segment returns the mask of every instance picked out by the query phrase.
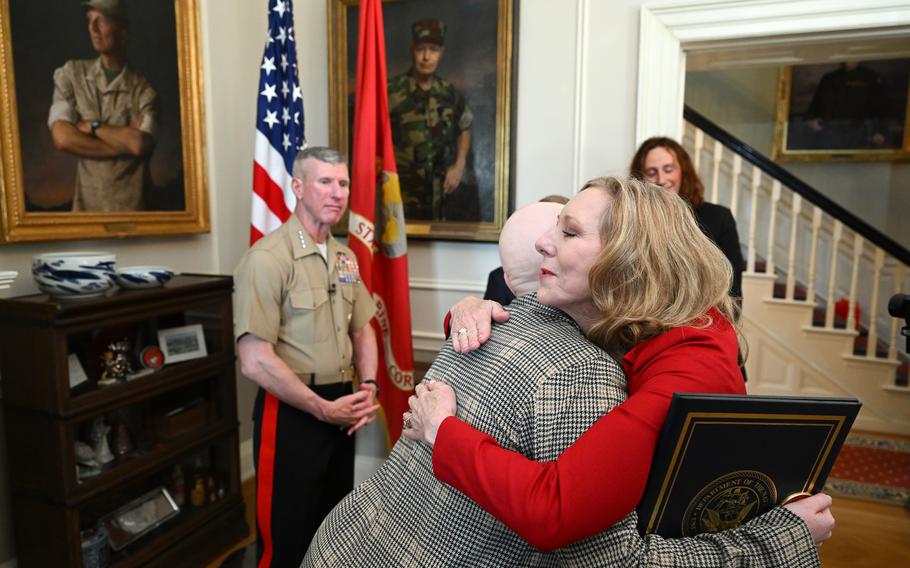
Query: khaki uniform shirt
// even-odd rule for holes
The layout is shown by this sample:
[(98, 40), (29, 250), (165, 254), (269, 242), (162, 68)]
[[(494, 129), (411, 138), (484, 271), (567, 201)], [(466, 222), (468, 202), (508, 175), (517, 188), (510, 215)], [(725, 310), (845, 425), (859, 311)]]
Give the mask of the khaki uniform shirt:
[(235, 338), (250, 333), (274, 345), (276, 354), (298, 375), (311, 373), (332, 374), (349, 368), (352, 361), (352, 343), (348, 331), (360, 329), (370, 321), (376, 311), (375, 305), (360, 277), (353, 252), (330, 236), (327, 240), (327, 263), (297, 216), (293, 215), (282, 226), (260, 240), (244, 255), (235, 271)]
[[(54, 92), (48, 120), (49, 127), (60, 120), (72, 123), (97, 120), (109, 126), (127, 127), (135, 116), (142, 115), (141, 131), (156, 137), (159, 118), (159, 106), (158, 95), (149, 82), (126, 66), (116, 78), (108, 84), (99, 58), (94, 60), (70, 60), (54, 72)], [(81, 157), (78, 161), (73, 206), (73, 211), (129, 211), (142, 209), (142, 193), (148, 179), (148, 157), (124, 157), (114, 159), (98, 160)]]

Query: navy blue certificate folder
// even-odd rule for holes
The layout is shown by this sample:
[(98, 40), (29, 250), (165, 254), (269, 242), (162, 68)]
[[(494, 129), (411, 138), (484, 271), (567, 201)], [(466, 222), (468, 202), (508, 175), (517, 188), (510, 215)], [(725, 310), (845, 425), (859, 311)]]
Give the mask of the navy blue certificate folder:
[(644, 495), (637, 509), (641, 534), (655, 533), (670, 538), (724, 530), (749, 521), (796, 495), (817, 493), (822, 489), (839, 450), (851, 427), (861, 405), (857, 399), (675, 393), (659, 439)]

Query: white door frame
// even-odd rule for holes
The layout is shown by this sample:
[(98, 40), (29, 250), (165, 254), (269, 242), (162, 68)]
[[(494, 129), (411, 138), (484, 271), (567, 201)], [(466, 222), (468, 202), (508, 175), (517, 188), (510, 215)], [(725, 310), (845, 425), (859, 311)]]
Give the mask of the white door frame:
[(685, 78), (686, 52), (712, 42), (731, 40), (738, 44), (799, 41), (798, 36), (841, 38), (848, 36), (860, 39), (907, 33), (899, 28), (910, 25), (910, 3), (906, 0), (747, 0), (734, 2), (713, 0), (686, 0), (679, 2), (646, 5), (641, 8), (636, 133), (636, 146), (650, 136), (663, 135), (681, 139)]

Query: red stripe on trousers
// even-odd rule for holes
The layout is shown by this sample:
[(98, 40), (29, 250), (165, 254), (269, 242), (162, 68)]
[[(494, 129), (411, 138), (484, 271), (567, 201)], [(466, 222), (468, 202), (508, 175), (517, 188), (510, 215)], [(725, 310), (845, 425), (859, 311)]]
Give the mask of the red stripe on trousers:
[(266, 391), (261, 419), (258, 464), (257, 463), (257, 522), (263, 542), (263, 554), (258, 564), (258, 568), (268, 568), (271, 563), (273, 552), (273, 546), (271, 530), (271, 521), (273, 489), (277, 419), (279, 400)]

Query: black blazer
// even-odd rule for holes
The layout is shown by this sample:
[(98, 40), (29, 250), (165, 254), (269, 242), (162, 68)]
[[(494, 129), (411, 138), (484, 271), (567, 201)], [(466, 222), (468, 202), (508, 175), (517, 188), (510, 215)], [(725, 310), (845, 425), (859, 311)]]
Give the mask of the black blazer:
[(727, 258), (733, 268), (733, 280), (730, 290), (731, 297), (742, 298), (741, 284), (742, 280), (742, 275), (745, 265), (740, 246), (736, 224), (730, 209), (716, 204), (706, 202), (694, 210), (696, 219), (704, 234), (712, 240), (717, 245)]
[(506, 284), (502, 267), (499, 267), (489, 273), (488, 280), (484, 297), (485, 300), (494, 300), (504, 306), (509, 304), (515, 297)]

